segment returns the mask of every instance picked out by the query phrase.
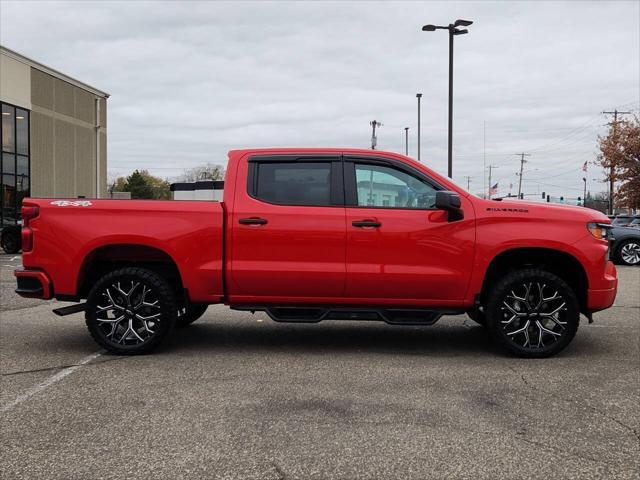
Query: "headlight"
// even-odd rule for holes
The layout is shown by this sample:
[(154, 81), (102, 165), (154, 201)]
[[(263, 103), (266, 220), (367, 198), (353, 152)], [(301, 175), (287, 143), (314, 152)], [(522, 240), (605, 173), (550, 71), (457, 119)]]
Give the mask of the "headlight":
[(591, 222), (587, 224), (587, 228), (592, 235), (596, 238), (602, 240), (608, 240), (608, 231), (612, 226), (605, 224), (600, 224), (595, 222)]

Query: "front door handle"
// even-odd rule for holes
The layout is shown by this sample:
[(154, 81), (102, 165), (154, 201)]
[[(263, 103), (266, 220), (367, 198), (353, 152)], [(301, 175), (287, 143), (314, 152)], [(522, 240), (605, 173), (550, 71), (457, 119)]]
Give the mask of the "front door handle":
[(268, 221), (263, 218), (253, 217), (251, 218), (243, 218), (239, 219), (239, 224), (244, 225), (264, 225), (268, 223)]
[(372, 220), (362, 220), (360, 221), (353, 221), (352, 224), (355, 227), (361, 227), (359, 228), (368, 227), (374, 227), (376, 228), (381, 226), (381, 222), (376, 221)]

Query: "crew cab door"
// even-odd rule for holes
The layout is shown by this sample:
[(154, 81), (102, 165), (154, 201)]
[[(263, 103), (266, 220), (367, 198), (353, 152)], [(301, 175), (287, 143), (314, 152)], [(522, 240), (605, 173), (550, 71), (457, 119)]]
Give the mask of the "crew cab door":
[(346, 266), (347, 270), (346, 297), (382, 303), (442, 305), (451, 305), (463, 299), (469, 282), (474, 254), (475, 230), (474, 211), (468, 200), (463, 198), (464, 220), (449, 222), (447, 212), (435, 209), (435, 192), (443, 188), (423, 173), (397, 160), (383, 158), (345, 157), (344, 167), (347, 232)]
[(288, 155), (266, 156), (250, 156), (238, 165), (237, 183), (231, 218), (230, 271), (229, 293), (235, 303), (290, 302), (307, 298), (316, 301), (344, 296), (346, 234), (341, 155)]

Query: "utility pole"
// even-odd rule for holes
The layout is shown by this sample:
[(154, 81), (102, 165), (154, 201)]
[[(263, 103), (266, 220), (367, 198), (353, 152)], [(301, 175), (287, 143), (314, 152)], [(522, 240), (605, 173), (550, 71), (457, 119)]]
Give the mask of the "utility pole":
[[(612, 164), (610, 165), (609, 180), (609, 214), (613, 216), (614, 204), (614, 165)], [(629, 111), (620, 112), (616, 109), (613, 111), (603, 111), (602, 114), (607, 115), (614, 114), (614, 121), (608, 124), (613, 126), (613, 131), (615, 138), (617, 135), (618, 115), (625, 115), (633, 113)]]
[(374, 120), (369, 123), (372, 127), (371, 148), (373, 150), (375, 150), (377, 145), (376, 128), (384, 125), (382, 123), (377, 121), (378, 120)]
[(419, 162), (421, 158), (421, 101), (422, 93), (416, 93), (417, 101), (418, 112), (417, 125), (417, 158)]
[(518, 197), (516, 198), (520, 199), (522, 188), (522, 183), (523, 169), (524, 163), (528, 162), (523, 158), (526, 156), (530, 156), (530, 154), (522, 153), (520, 154), (515, 154), (521, 156), (520, 168), (519, 177)]
[(497, 168), (499, 168), (497, 166), (493, 165), (489, 165), (488, 167), (489, 171), (488, 182), (488, 192), (487, 190), (488, 197), (486, 198), (490, 199), (491, 197), (491, 190), (492, 186), (491, 183), (492, 173), (492, 169)]
[(473, 178), (470, 176), (465, 176), (464, 178), (468, 179), (467, 180), (467, 191), (470, 191), (470, 180)]
[(404, 128), (405, 132), (405, 155), (408, 156), (408, 135), (409, 127), (406, 127)]

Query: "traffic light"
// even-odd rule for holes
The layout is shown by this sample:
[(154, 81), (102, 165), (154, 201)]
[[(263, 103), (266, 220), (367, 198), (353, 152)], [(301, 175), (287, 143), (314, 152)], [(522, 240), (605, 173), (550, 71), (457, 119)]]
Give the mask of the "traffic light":
[(546, 197), (545, 192), (542, 192), (542, 198), (545, 199)]

